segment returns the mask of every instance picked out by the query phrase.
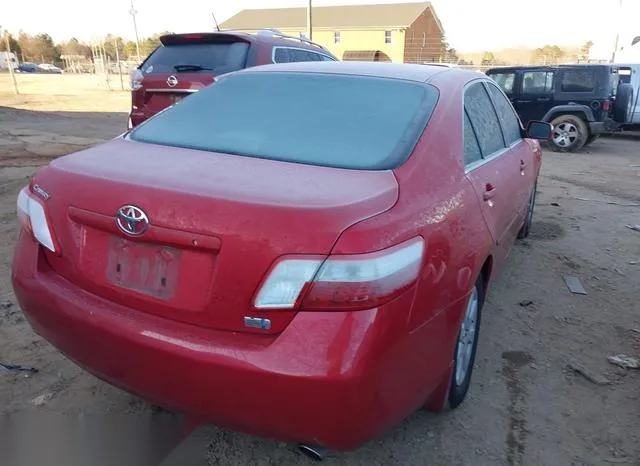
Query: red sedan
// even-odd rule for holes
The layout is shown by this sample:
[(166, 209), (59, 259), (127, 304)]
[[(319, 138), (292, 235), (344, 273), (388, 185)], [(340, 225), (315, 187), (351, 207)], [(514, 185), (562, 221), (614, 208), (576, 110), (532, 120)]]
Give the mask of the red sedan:
[(13, 283), (18, 300), (34, 330), (78, 364), (96, 376), (154, 402), (229, 428), (307, 445), (350, 451), (384, 432), (421, 407), (437, 411), (460, 405), (469, 389), (484, 299), (517, 236), (526, 236), (531, 225), (541, 153), (537, 140), (550, 137), (550, 125), (534, 122), (524, 131), (508, 99), (491, 79), (474, 72), (431, 66), (327, 62), (273, 65), (234, 72), (110, 142), (57, 159), (39, 171), (18, 197), (18, 212), (24, 225), (13, 262)]

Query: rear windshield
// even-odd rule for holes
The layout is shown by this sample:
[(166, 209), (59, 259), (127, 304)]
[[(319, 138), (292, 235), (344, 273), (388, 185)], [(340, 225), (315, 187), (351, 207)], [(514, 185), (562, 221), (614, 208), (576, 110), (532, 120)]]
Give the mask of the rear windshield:
[(245, 42), (224, 42), (222, 43), (199, 43), (161, 46), (142, 64), (141, 69), (143, 73), (159, 72), (164, 73), (172, 73), (186, 69), (190, 72), (209, 72), (224, 73), (238, 70), (244, 68), (246, 62), (247, 52), (249, 45)]
[(438, 99), (438, 92), (433, 86), (401, 80), (356, 76), (309, 73), (244, 72), (224, 78), (205, 89), (184, 99), (173, 107), (149, 120), (130, 133), (130, 139), (143, 142), (254, 157), (316, 165), (355, 169), (377, 170), (395, 168), (409, 156), (426, 125)]

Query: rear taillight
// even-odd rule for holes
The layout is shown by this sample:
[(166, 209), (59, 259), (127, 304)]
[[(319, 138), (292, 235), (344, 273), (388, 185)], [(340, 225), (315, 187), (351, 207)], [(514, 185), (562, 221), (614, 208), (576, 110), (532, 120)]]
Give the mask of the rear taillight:
[(611, 102), (609, 100), (605, 100), (602, 104), (602, 109), (605, 111), (609, 111), (611, 106)]
[(136, 69), (132, 71), (131, 76), (131, 89), (134, 91), (138, 90), (143, 87), (142, 86), (142, 81), (144, 77), (143, 73), (138, 69)]
[(392, 300), (400, 295), (415, 283), (419, 275), (424, 249), (424, 242), (422, 238), (416, 238), (393, 247), (373, 253), (357, 255), (333, 255), (324, 260), (320, 258), (286, 258), (277, 263), (262, 286), (255, 300), (255, 307), (259, 309), (299, 309), (305, 311), (358, 310), (375, 308)]
[(29, 192), (29, 188), (25, 187), (18, 195), (17, 204), (17, 214), (24, 228), (41, 244), (52, 252), (57, 252), (56, 244), (49, 224), (44, 206)]

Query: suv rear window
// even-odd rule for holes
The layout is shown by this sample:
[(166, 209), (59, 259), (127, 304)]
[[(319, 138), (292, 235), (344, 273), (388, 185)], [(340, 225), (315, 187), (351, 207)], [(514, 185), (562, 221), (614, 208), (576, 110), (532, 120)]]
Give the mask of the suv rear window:
[(378, 170), (395, 168), (409, 156), (426, 125), (438, 99), (438, 90), (426, 84), (394, 79), (313, 73), (260, 73), (244, 72), (226, 77), (209, 87), (186, 98), (169, 110), (149, 120), (130, 133), (131, 140), (157, 144), (299, 163), (353, 169)]
[(588, 69), (567, 69), (562, 73), (561, 90), (564, 92), (591, 92), (595, 90), (597, 80), (595, 71)]
[(143, 73), (157, 72), (166, 73), (174, 73), (180, 70), (180, 65), (192, 66), (194, 71), (224, 73), (238, 70), (244, 68), (246, 61), (249, 44), (245, 42), (224, 42), (220, 43), (201, 43), (169, 45), (160, 47), (142, 64), (141, 69)]

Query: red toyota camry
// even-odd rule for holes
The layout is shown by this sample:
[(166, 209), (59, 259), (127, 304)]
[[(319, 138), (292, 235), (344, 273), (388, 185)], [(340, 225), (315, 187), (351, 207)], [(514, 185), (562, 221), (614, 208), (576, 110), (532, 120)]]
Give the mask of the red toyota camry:
[(524, 130), (507, 98), (489, 77), (453, 68), (410, 65), (323, 62), (271, 65), (231, 73), (113, 141), (54, 160), (39, 171), (18, 197), (18, 212), (23, 225), (13, 264), (13, 283), (18, 300), (34, 330), (79, 365), (102, 379), (159, 404), (229, 428), (300, 444), (352, 450), (386, 431), (419, 407), (437, 411), (460, 405), (469, 389), (484, 299), (517, 236), (526, 236), (531, 225), (541, 156), (538, 140), (550, 137), (550, 125), (534, 121)]

